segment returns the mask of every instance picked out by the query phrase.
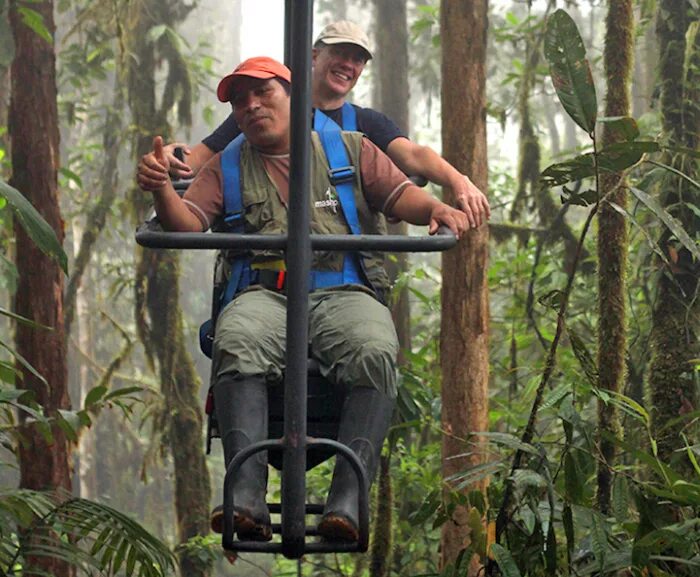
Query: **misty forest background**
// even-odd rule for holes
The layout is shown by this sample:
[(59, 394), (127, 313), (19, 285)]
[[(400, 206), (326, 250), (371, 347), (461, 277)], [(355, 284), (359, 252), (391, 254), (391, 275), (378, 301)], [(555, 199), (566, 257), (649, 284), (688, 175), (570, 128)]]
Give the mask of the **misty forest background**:
[[(372, 499), (373, 533), (368, 555), (307, 556), (301, 562), (245, 553), (233, 566), (221, 553), (219, 536), (209, 535), (208, 511), (222, 500), (223, 460), (218, 443), (205, 459), (203, 410), (209, 366), (198, 348), (197, 328), (210, 312), (212, 253), (142, 250), (134, 244), (134, 230), (150, 213), (150, 196), (135, 189), (134, 168), (155, 135), (195, 144), (230, 112), (213, 95), (218, 79), (242, 59), (241, 40), (250, 11), (237, 2), (170, 0), (0, 0), (0, 441), (0, 575), (266, 575), (424, 576), (493, 575), (700, 575), (700, 477), (698, 432), (700, 205), (697, 134), (700, 127), (700, 8), (696, 0), (495, 1), (317, 0), (314, 32), (330, 21), (349, 17), (367, 28), (377, 49), (352, 98), (387, 113), (418, 142), (432, 145), (487, 193), (493, 210), (491, 221), (442, 256), (389, 257), (396, 288), (393, 309), (402, 345), (400, 399)], [(308, 474), (309, 496), (320, 502), (330, 481), (331, 463)], [(254, 33), (278, 47), (282, 31), (258, 26)], [(283, 1), (263, 0), (255, 10), (284, 12)], [(269, 498), (279, 500), (279, 481), (273, 474)], [(43, 229), (27, 199), (46, 220)], [(452, 202), (450, 190), (431, 190)]]

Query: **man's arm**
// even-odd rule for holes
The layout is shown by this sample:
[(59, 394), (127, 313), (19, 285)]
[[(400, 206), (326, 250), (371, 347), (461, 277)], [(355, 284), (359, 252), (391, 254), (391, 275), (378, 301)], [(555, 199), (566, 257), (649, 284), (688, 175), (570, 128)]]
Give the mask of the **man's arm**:
[[(190, 148), (187, 144), (176, 142), (167, 145), (162, 148), (170, 166), (170, 173), (173, 177), (183, 179), (190, 179), (194, 177), (202, 166), (206, 164), (216, 153), (203, 143), (199, 143)], [(181, 148), (185, 158), (181, 161), (175, 155), (175, 148)]]
[(452, 188), (458, 205), (467, 216), (470, 226), (474, 228), (479, 226), (490, 217), (490, 209), (488, 201), (483, 193), (471, 182), (467, 176), (462, 174), (429, 147), (419, 145), (403, 137), (394, 139), (388, 146), (387, 154), (402, 171), (408, 174), (420, 175), (439, 185)]
[(412, 184), (405, 187), (391, 209), (391, 215), (415, 225), (429, 225), (429, 234), (435, 234), (440, 226), (447, 226), (459, 238), (468, 230), (469, 226), (465, 213), (450, 206), (436, 199), (422, 189)]
[(199, 220), (187, 207), (182, 199), (175, 191), (170, 180), (169, 173), (170, 165), (164, 149), (162, 137), (156, 136), (153, 142), (154, 147), (153, 151), (143, 156), (140, 161), (138, 167), (137, 180), (141, 189), (152, 192), (155, 211), (164, 229), (169, 231), (186, 232), (202, 232), (202, 226)]
[(388, 216), (400, 219), (416, 225), (429, 225), (429, 233), (434, 234), (442, 224), (451, 229), (458, 237), (468, 230), (469, 224), (465, 213), (434, 198), (426, 191), (412, 184), (387, 155), (366, 138), (363, 138), (360, 156), (360, 167), (364, 196), (370, 204)]
[[(215, 129), (213, 133), (206, 137), (202, 142), (190, 147), (185, 143), (174, 142), (164, 146), (165, 155), (170, 164), (170, 173), (174, 178), (192, 179), (198, 172), (216, 153), (221, 151), (234, 139), (238, 136), (241, 132), (232, 114), (227, 117), (225, 121)], [(177, 147), (182, 148), (184, 155), (183, 161), (176, 158), (174, 152)]]

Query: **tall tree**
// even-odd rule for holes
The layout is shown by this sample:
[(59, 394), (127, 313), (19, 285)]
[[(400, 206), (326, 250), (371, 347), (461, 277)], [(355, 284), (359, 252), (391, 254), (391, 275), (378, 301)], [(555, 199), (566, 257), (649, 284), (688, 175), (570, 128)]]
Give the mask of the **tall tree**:
[[(374, 62), (375, 100), (374, 107), (386, 114), (407, 134), (409, 129), (408, 43), (407, 12), (406, 0), (375, 0), (375, 53)], [(392, 312), (402, 351), (410, 350), (410, 309), (408, 297), (408, 289), (404, 289), (397, 294), (392, 304)], [(405, 253), (401, 253), (391, 260), (387, 259), (387, 268), (393, 282), (407, 268), (407, 259)], [(406, 223), (389, 224), (389, 234), (405, 234), (407, 230)], [(403, 351), (398, 362), (403, 363), (404, 358)]]
[[(375, 0), (375, 55), (374, 59), (375, 101), (374, 106), (394, 120), (403, 132), (408, 133), (408, 104), (409, 98), (408, 75), (408, 37), (406, 0)], [(392, 519), (392, 490), (390, 470), (391, 456), (391, 452), (382, 457), (379, 475), (377, 505), (372, 543), (370, 577), (383, 577), (388, 574), (391, 551)], [(405, 351), (410, 351), (411, 345), (410, 310), (408, 289), (405, 285), (401, 290), (394, 292), (391, 309), (400, 345), (399, 366), (405, 365)], [(392, 283), (407, 270), (408, 262), (405, 252), (386, 259), (387, 269)], [(408, 228), (404, 222), (388, 225), (389, 234), (406, 234)]]
[[(442, 313), (440, 346), (442, 377), (442, 425), (443, 429), (442, 470), (445, 478), (480, 462), (483, 457), (479, 450), (472, 450), (465, 456), (464, 440), (474, 431), (485, 431), (488, 426), (488, 302), (487, 281), (488, 229), (483, 226), (477, 230), (469, 232), (456, 247), (442, 255)], [(440, 11), (442, 54), (442, 128), (443, 155), (456, 168), (469, 176), (482, 191), (487, 189), (486, 107), (485, 89), (487, 21), (487, 0), (464, 2), (460, 0), (442, 0)], [(457, 508), (452, 521), (444, 524), (442, 530), (441, 562), (443, 566), (454, 561), (469, 538), (465, 509)], [(454, 201), (451, 190), (446, 189), (443, 196), (446, 202)]]
[[(59, 159), (59, 137), (57, 107), (57, 93), (53, 36), (55, 32), (52, 0), (33, 2), (31, 7), (41, 18), (41, 35), (23, 21), (19, 2), (10, 2), (10, 18), (15, 44), (15, 54), (11, 70), (11, 96), (9, 117), (12, 169), (12, 185), (23, 193), (55, 231), (59, 242), (63, 241), (63, 222), (60, 211), (57, 178)], [(45, 383), (25, 370), (19, 387), (33, 391), (49, 416), (56, 417), (58, 410), (68, 408), (66, 348), (63, 314), (63, 274), (58, 264), (40, 251), (19, 225), (15, 224), (16, 246), (16, 263), (19, 277), (15, 301), (15, 312), (51, 329), (39, 329), (19, 324), (16, 333), (16, 350), (44, 376)], [(34, 425), (25, 422), (25, 414), (20, 414), (24, 442), (19, 445), (20, 486), (29, 489), (56, 489), (70, 492), (69, 446), (64, 434), (57, 426), (53, 427), (52, 438), (49, 442)], [(48, 557), (38, 557), (29, 560), (28, 576), (43, 572), (57, 577), (70, 576), (71, 570), (66, 562)]]
[[(210, 494), (210, 482), (201, 444), (202, 416), (198, 396), (200, 382), (184, 340), (182, 312), (179, 301), (180, 258), (176, 251), (138, 249), (137, 254), (136, 293), (136, 311), (139, 334), (150, 360), (155, 359), (165, 402), (164, 421), (175, 473), (175, 504), (179, 542), (185, 542), (194, 536), (207, 534)], [(150, 150), (153, 135), (169, 136), (170, 131), (166, 118), (167, 112), (177, 103), (181, 121), (189, 121), (190, 108), (188, 75), (181, 57), (171, 41), (171, 35), (165, 34), (154, 40), (151, 31), (157, 25), (174, 26), (176, 22), (182, 21), (191, 8), (176, 0), (160, 1), (146, 0), (141, 3), (132, 3), (128, 15), (126, 44), (128, 63), (128, 99), (137, 132), (133, 150), (136, 159)], [(208, 576), (210, 568), (186, 548), (180, 556), (181, 574), (190, 577)], [(156, 71), (159, 57), (168, 63), (168, 74), (158, 108), (156, 93)], [(137, 220), (142, 221), (150, 203), (145, 193), (136, 190), (133, 199)]]
[[(684, 443), (680, 435), (685, 424), (679, 417), (696, 410), (698, 398), (694, 362), (700, 354), (700, 346), (698, 342), (700, 265), (688, 249), (678, 243), (671, 231), (665, 230), (658, 242), (671, 264), (659, 276), (656, 299), (652, 315), (652, 340), (653, 354), (650, 368), (649, 383), (653, 408), (653, 428), (657, 438), (659, 455), (666, 462)], [(690, 0), (660, 0), (658, 4), (657, 23), (660, 56), (661, 98), (664, 137), (669, 146), (697, 151), (700, 144), (700, 91), (699, 87), (700, 39), (697, 23), (700, 13), (697, 3)], [(690, 233), (700, 229), (700, 220), (691, 207), (700, 204), (700, 194), (688, 181), (673, 175), (665, 181), (661, 196), (662, 203)], [(665, 162), (697, 181), (699, 173), (697, 158), (678, 152), (671, 152)]]
[[(606, 172), (600, 178), (600, 195), (606, 200), (601, 203), (599, 212), (598, 253), (598, 388), (616, 393), (623, 391), (625, 373), (626, 339), (626, 270), (628, 247), (628, 239), (626, 219), (614, 206), (626, 208), (627, 200), (626, 184), (621, 173)], [(604, 56), (607, 90), (605, 117), (630, 116), (630, 77), (632, 72), (634, 19), (632, 0), (610, 0), (607, 17)], [(601, 512), (607, 516), (610, 509), (612, 486), (612, 469), (616, 454), (614, 438), (620, 435), (619, 417), (615, 405), (601, 400), (598, 405), (600, 459), (597, 478), (598, 486), (597, 500)], [(603, 128), (603, 147), (625, 139), (605, 124)]]
[[(621, 392), (624, 385), (626, 340), (625, 309), (627, 252), (627, 223), (625, 218), (614, 206), (627, 207), (627, 192), (622, 174), (607, 172), (600, 179), (600, 195), (605, 198), (598, 214), (598, 388), (616, 393)], [(606, 24), (604, 60), (607, 89), (605, 116), (628, 116), (630, 112), (629, 80), (632, 69), (634, 19), (631, 0), (610, 0)], [(618, 413), (614, 404), (598, 401), (598, 445), (602, 459), (598, 466), (598, 503), (601, 513), (607, 515), (610, 510), (610, 500), (612, 493), (612, 467), (615, 463), (615, 437), (619, 436), (620, 428)], [(624, 139), (604, 124), (603, 129), (603, 146), (608, 146)]]

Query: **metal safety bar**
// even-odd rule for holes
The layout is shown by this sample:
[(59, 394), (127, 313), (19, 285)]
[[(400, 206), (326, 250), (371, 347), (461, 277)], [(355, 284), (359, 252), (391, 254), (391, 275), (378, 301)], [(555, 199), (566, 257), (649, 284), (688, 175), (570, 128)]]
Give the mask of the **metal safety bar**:
[[(235, 502), (233, 487), (237, 472), (245, 461), (258, 452), (266, 451), (285, 450), (287, 445), (285, 438), (257, 442), (239, 451), (229, 463), (224, 482), (224, 522), (222, 545), (225, 549), (246, 552), (280, 552), (291, 558), (298, 558), (305, 553), (314, 552), (362, 552), (367, 550), (369, 539), (369, 505), (368, 501), (369, 483), (364, 467), (355, 452), (346, 445), (330, 439), (307, 437), (305, 442), (307, 449), (326, 447), (348, 459), (358, 479), (359, 495), (358, 509), (359, 539), (357, 543), (335, 543), (327, 542), (305, 543), (305, 536), (316, 536), (316, 528), (304, 525), (302, 536), (304, 540), (303, 547), (298, 551), (288, 552), (283, 543), (264, 543), (253, 541), (234, 541), (235, 524), (233, 523)], [(270, 513), (282, 513), (282, 525), (273, 525), (273, 532), (281, 532), (284, 539), (284, 498), (282, 505), (270, 504)], [(306, 504), (304, 497), (302, 520), (306, 514), (321, 514), (323, 505)], [(304, 477), (303, 470), (300, 477)]]

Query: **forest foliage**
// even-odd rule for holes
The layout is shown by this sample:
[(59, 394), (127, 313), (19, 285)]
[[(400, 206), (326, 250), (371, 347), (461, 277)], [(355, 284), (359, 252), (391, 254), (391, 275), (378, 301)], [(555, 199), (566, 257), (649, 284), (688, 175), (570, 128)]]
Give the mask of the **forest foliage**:
[[(700, 12), (695, 2), (679, 2), (685, 21), (663, 0), (635, 2), (637, 68), (651, 67), (652, 83), (641, 115), (607, 118), (599, 114), (606, 81), (597, 55), (604, 40), (600, 3), (568, 3), (566, 11), (516, 3), (491, 18), (489, 64), (489, 140), (505, 140), (528, 120), (516, 101), (524, 85), (537, 161), (530, 191), (521, 199), (517, 175), (527, 173), (504, 157), (489, 157), (489, 195), (493, 211), (488, 279), (491, 293), (489, 428), (463, 440), (464, 452), (482, 451), (481, 464), (446, 479), (440, 479), (440, 365), (438, 340), (441, 275), (435, 260), (417, 255), (396, 286), (411, 291), (412, 347), (401, 370), (400, 406), (385, 449), (391, 456), (392, 547), (385, 575), (455, 577), (467, 574), (475, 557), (486, 574), (512, 577), (550, 575), (700, 575), (700, 442), (698, 438), (700, 218), (700, 172), (698, 168), (698, 75), (700, 71)], [(138, 339), (133, 300), (137, 278), (129, 204), (133, 198), (133, 157), (128, 143), (144, 136), (124, 104), (129, 26), (125, 3), (57, 0), (59, 104), (62, 131), (61, 200), (68, 238), (63, 248), (20, 193), (6, 183), (11, 173), (3, 104), (11, 48), (0, 42), (0, 322), (8, 329), (0, 340), (0, 438), (5, 449), (0, 465), (3, 488), (16, 485), (13, 454), (22, 439), (16, 416), (22, 410), (50, 436), (49, 418), (20, 385), (22, 372), (35, 370), (14, 353), (9, 330), (14, 322), (33, 323), (10, 312), (14, 280), (12, 220), (18, 221), (76, 284), (76, 316), (71, 335), (72, 408), (54, 417), (75, 446), (81, 463), (76, 468), (76, 497), (60, 500), (47, 493), (8, 489), (0, 490), (0, 572), (21, 575), (23, 558), (34, 553), (23, 547), (25, 532), (57, 531), (65, 539), (47, 541), (42, 553), (69, 559), (85, 574), (165, 575), (175, 571), (175, 547), (222, 575), (295, 575), (296, 565), (287, 560), (243, 556), (233, 567), (222, 558), (215, 536), (197, 537), (177, 546), (167, 404)], [(628, 229), (625, 380), (621, 393), (598, 387), (596, 292), (596, 217), (603, 202), (624, 217)], [(223, 113), (208, 104), (217, 64), (213, 42), (188, 30), (189, 15), (181, 27), (165, 23), (154, 25), (145, 39), (167, 54), (154, 80), (163, 88), (175, 71), (187, 75), (187, 91), (170, 94), (165, 113), (178, 132), (201, 139)], [(434, 139), (440, 49), (438, 2), (410, 2), (411, 87), (420, 138)], [(682, 370), (692, 387), (669, 392), (680, 404), (673, 417), (659, 424), (652, 366), (659, 320), (655, 314), (663, 281), (677, 289), (678, 336), (689, 355)], [(670, 137), (659, 72), (643, 56), (658, 23), (685, 24), (679, 106), (688, 138)], [(184, 255), (183, 328), (202, 379), (209, 371), (196, 352), (196, 325), (208, 315), (210, 266), (201, 258)], [(440, 530), (459, 505), (469, 507), (470, 543), (453, 563), (439, 567)], [(303, 575), (378, 575), (360, 556), (305, 557)], [(617, 446), (617, 462), (607, 463), (613, 475), (610, 513), (603, 514), (596, 499), (601, 437)], [(600, 177), (612, 173), (623, 175), (631, 202), (623, 208), (601, 194)], [(323, 2), (317, 10), (341, 10), (368, 24), (370, 2)], [(599, 403), (618, 409), (622, 434), (600, 429), (595, 408)], [(309, 493), (320, 500), (331, 476), (326, 463), (308, 476)], [(224, 473), (221, 455), (217, 452), (208, 459), (213, 481), (212, 505), (218, 503)], [(24, 22), (49, 42), (51, 37), (29, 3), (22, 6)], [(93, 235), (92, 246), (78, 267), (79, 246), (86, 235)], [(615, 145), (601, 146), (602, 125), (618, 135)], [(191, 120), (181, 103), (203, 101)], [(7, 3), (0, 0), (0, 28), (5, 38)], [(279, 483), (273, 480), (270, 496), (279, 499)], [(482, 480), (489, 480), (485, 492), (471, 489)]]

